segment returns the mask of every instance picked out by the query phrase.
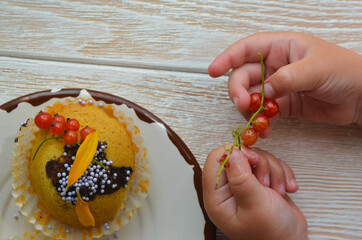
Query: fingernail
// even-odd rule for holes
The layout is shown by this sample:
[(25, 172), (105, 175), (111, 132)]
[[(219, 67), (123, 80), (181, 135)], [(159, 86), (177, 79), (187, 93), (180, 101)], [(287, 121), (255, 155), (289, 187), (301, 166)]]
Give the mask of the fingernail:
[(285, 193), (285, 184), (283, 183), (284, 184), (280, 184), (279, 187), (279, 193), (282, 195), (286, 194)]
[(237, 106), (235, 107), (238, 107), (238, 101), (239, 101), (238, 97), (234, 97), (233, 99), (233, 103)]
[(241, 149), (241, 151), (247, 158), (250, 163), (250, 164), (255, 165), (259, 162), (259, 155), (254, 152), (249, 148), (247, 148), (243, 146)]
[(293, 188), (298, 187), (298, 185), (295, 179), (291, 179), (289, 182), (290, 184)]
[(269, 187), (270, 185), (270, 180), (269, 175), (265, 175), (264, 178), (263, 183), (264, 181), (264, 185)]
[(239, 161), (240, 157), (240, 154), (235, 148), (229, 158), (229, 159), (230, 164), (232, 164), (238, 161)]
[(273, 88), (270, 83), (266, 83), (264, 87), (264, 93), (265, 97), (270, 99), (274, 97), (276, 94)]
[(259, 154), (258, 156), (255, 152), (251, 151), (250, 152), (248, 156), (249, 159), (256, 163), (259, 162)]

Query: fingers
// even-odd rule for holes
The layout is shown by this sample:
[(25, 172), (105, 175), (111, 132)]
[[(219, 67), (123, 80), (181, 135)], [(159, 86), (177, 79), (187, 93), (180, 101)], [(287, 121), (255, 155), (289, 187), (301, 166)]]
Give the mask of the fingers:
[(267, 187), (270, 187), (281, 195), (283, 195), (287, 192), (292, 193), (298, 191), (298, 186), (296, 182), (294, 173), (290, 167), (286, 163), (267, 152), (256, 148), (251, 149), (256, 152), (259, 156), (259, 162), (253, 170), (253, 172), (260, 183)]
[(230, 166), (226, 171), (227, 178), (230, 189), (237, 202), (239, 207), (246, 208), (253, 206), (257, 206), (263, 202), (265, 198), (265, 192), (264, 188), (258, 181), (252, 173), (251, 167), (247, 159), (244, 154), (236, 148), (235, 148), (229, 158)]
[(265, 98), (274, 98), (284, 96), (290, 93), (295, 92), (300, 92), (307, 91), (315, 89), (319, 87), (323, 78), (320, 71), (312, 66), (318, 66), (318, 58), (312, 57), (306, 57), (301, 60), (282, 67), (280, 68), (266, 80), (265, 87)]
[(236, 69), (231, 72), (228, 83), (229, 95), (234, 104), (243, 112), (249, 109), (250, 102), (250, 93), (249, 88), (261, 81), (261, 65), (258, 63), (251, 64), (245, 64), (241, 67)]
[(286, 178), (285, 179), (286, 192), (291, 193), (292, 193), (296, 192), (299, 188), (296, 181), (295, 176), (293, 171), (288, 164), (281, 160), (280, 162), (283, 168), (284, 172)]
[[(255, 203), (255, 195), (260, 197), (264, 194), (263, 186), (271, 189), (284, 196), (286, 192), (292, 193), (298, 191), (298, 186), (295, 180), (295, 176), (292, 170), (286, 163), (267, 152), (256, 148), (251, 149), (243, 146), (241, 150), (234, 148), (230, 156), (229, 161), (230, 166), (226, 170), (220, 172), (220, 181), (216, 189), (216, 181), (221, 167), (220, 158), (228, 153), (224, 150), (231, 147), (231, 143), (227, 146), (218, 148), (210, 153), (205, 164), (203, 174), (203, 183), (205, 207), (208, 211), (219, 211), (227, 211), (223, 208), (228, 204), (229, 210), (236, 209), (238, 205), (248, 206), (248, 204)], [(217, 210), (214, 206), (218, 206)]]
[[(219, 171), (221, 167), (220, 158), (226, 154), (225, 149), (229, 149), (232, 145), (232, 143), (224, 147), (220, 147), (210, 152), (206, 161), (203, 171), (203, 182), (202, 180), (203, 187), (204, 203), (205, 209), (210, 217), (214, 223), (218, 223), (220, 215), (229, 219), (237, 212), (238, 204), (233, 195), (233, 193), (230, 188), (226, 174), (226, 171), (222, 171), (220, 175), (220, 181), (216, 189), (216, 182)], [(259, 160), (259, 156), (248, 148), (242, 146), (240, 154), (242, 154), (244, 159), (246, 159), (250, 170), (250, 165), (256, 165)]]
[(257, 154), (248, 147), (247, 147), (243, 145), (242, 145), (240, 149), (243, 154), (247, 157), (249, 163), (252, 167), (255, 166), (259, 163), (260, 159), (259, 155)]
[(280, 163), (281, 161), (277, 159), (272, 155), (264, 151), (264, 155), (268, 160), (270, 171), (270, 187), (281, 195), (284, 195), (286, 192), (286, 176), (284, 170), (284, 169)]
[(258, 151), (260, 150), (256, 148), (253, 148), (253, 152), (254, 150), (259, 156), (259, 163), (253, 168), (253, 172), (256, 177), (260, 183), (266, 187), (270, 187), (270, 166), (267, 158), (263, 155), (262, 151)]
[[(223, 147), (220, 147), (210, 152), (208, 156), (204, 167), (203, 174), (203, 185), (204, 193), (205, 205), (212, 202), (213, 207), (216, 205), (221, 205), (229, 199), (232, 195), (228, 182), (227, 176), (225, 171), (221, 171), (220, 176), (220, 180), (216, 189), (216, 182), (221, 165), (220, 160), (223, 155), (227, 155), (227, 152), (225, 152), (225, 149), (229, 149), (233, 144), (229, 144)], [(243, 157), (247, 162), (249, 166), (256, 166), (259, 162), (259, 155), (257, 154), (249, 148), (242, 146), (240, 150), (241, 151), (237, 150)]]
[[(246, 63), (255, 63), (259, 62), (259, 58), (258, 53), (260, 52), (265, 60), (266, 58), (270, 59), (269, 65), (276, 69), (283, 65), (287, 64), (286, 60), (294, 61), (304, 54), (304, 45), (307, 45), (310, 36), (303, 34), (287, 32), (282, 32), (278, 33), (272, 32), (267, 33), (257, 33), (242, 39), (233, 44), (217, 57), (215, 59), (210, 65), (208, 69), (209, 75), (212, 77), (217, 77), (221, 76), (231, 69), (235, 69)], [(291, 48), (291, 42), (297, 42), (293, 48)], [(296, 53), (294, 48), (296, 48)]]
[[(214, 206), (219, 205), (223, 202), (230, 197), (230, 191), (225, 187), (226, 182), (226, 178), (225, 171), (222, 170), (219, 184), (216, 190), (216, 183), (219, 170), (221, 166), (219, 160), (225, 152), (222, 147), (214, 150), (209, 153), (203, 170), (203, 189), (205, 205), (205, 208), (208, 208), (210, 202)], [(211, 211), (213, 206), (212, 206), (210, 207)]]
[[(263, 132), (259, 134), (259, 137), (262, 138), (266, 138), (270, 136), (272, 132), (272, 127), (270, 124)], [(271, 123), (271, 120), (270, 121)]]
[(223, 222), (219, 220), (224, 218), (229, 219), (235, 214), (237, 208), (237, 204), (233, 197), (232, 193), (228, 185), (225, 171), (222, 171), (221, 174), (220, 181), (216, 189), (216, 181), (221, 164), (220, 165), (219, 160), (225, 152), (223, 147), (218, 147), (220, 148), (214, 150), (209, 153), (206, 162), (204, 166), (202, 178), (204, 206), (207, 213), (210, 218), (213, 222), (219, 226), (223, 226)]
[(269, 33), (264, 33), (262, 34), (254, 34), (246, 38), (242, 39), (238, 41), (232, 45), (221, 54), (213, 61), (209, 67), (208, 72), (211, 77), (217, 77), (221, 76), (231, 69), (235, 69), (241, 66), (245, 63), (259, 62), (258, 52), (260, 52), (264, 58), (267, 56), (269, 52), (273, 42), (279, 37), (275, 34)]

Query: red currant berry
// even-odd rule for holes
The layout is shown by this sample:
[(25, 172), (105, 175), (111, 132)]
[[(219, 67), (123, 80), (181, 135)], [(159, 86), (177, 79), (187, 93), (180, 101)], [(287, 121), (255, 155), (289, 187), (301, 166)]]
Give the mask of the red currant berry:
[(94, 129), (91, 128), (87, 126), (83, 128), (80, 132), (81, 139), (84, 140), (88, 134), (92, 133), (93, 131), (94, 133)]
[(56, 122), (60, 122), (64, 124), (66, 123), (66, 121), (64, 117), (65, 116), (60, 115), (56, 115), (58, 114), (54, 115), (53, 119), (52, 117), (52, 122), (55, 123)]
[(269, 121), (268, 118), (264, 115), (257, 115), (253, 120), (253, 128), (256, 132), (260, 133), (264, 131), (269, 125)]
[(69, 119), (66, 124), (66, 128), (69, 130), (78, 131), (78, 130), (80, 126), (79, 121), (76, 119)]
[(78, 135), (76, 131), (72, 130), (68, 130), (64, 135), (64, 142), (69, 145), (75, 144), (76, 143), (78, 139)]
[(44, 112), (40, 112), (42, 113), (37, 114), (34, 120), (35, 124), (38, 128), (44, 129), (48, 129), (51, 125), (52, 118), (49, 113)]
[(255, 112), (260, 108), (262, 97), (260, 93), (254, 93), (250, 95), (250, 104), (249, 109), (253, 112)]
[[(225, 153), (220, 159), (219, 161), (221, 165), (223, 162), (224, 162), (227, 156)], [(230, 162), (228, 160), (224, 166), (227, 170), (230, 166)]]
[(263, 104), (264, 110), (264, 114), (269, 118), (270, 118), (276, 115), (279, 111), (279, 107), (276, 101), (275, 101), (271, 99), (266, 99)]
[(63, 132), (65, 129), (65, 124), (61, 122), (52, 122), (51, 125), (50, 130), (51, 128), (51, 132), (55, 135), (58, 135), (62, 133), (63, 133)]
[(257, 132), (253, 129), (245, 129), (242, 133), (241, 139), (243, 140), (243, 144), (246, 146), (250, 146), (256, 143), (258, 137)]

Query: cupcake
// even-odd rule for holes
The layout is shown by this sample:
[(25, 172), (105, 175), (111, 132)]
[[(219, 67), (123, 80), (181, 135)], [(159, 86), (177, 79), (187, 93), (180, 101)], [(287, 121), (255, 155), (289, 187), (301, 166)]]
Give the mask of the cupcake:
[(57, 239), (92, 239), (111, 234), (124, 226), (146, 198), (149, 181), (148, 161), (138, 127), (134, 125), (133, 120), (116, 110), (113, 105), (107, 105), (102, 102), (89, 98), (69, 98), (56, 102), (25, 122), (21, 128), (14, 153), (12, 173), (14, 177), (13, 184), (15, 200), (21, 211), (41, 234)]

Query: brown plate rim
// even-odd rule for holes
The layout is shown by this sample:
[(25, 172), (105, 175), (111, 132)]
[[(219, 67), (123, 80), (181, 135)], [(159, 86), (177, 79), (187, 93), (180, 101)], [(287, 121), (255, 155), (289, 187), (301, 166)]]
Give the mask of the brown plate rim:
[(183, 141), (166, 123), (149, 111), (142, 107), (124, 98), (111, 94), (99, 91), (86, 89), (74, 88), (67, 88), (52, 92), (51, 90), (47, 90), (35, 92), (25, 95), (9, 101), (1, 105), (0, 109), (4, 110), (9, 113), (17, 107), (19, 103), (26, 102), (34, 106), (37, 106), (53, 98), (77, 97), (82, 90), (86, 90), (96, 101), (101, 100), (108, 104), (115, 104), (120, 105), (124, 104), (135, 110), (136, 115), (143, 121), (149, 123), (157, 123), (162, 124), (165, 128), (169, 138), (173, 144), (177, 147), (180, 153), (188, 164), (193, 166), (194, 176), (194, 185), (198, 196), (198, 200), (204, 216), (205, 221), (204, 234), (206, 240), (212, 240), (216, 239), (216, 228), (209, 218), (204, 207), (202, 189), (202, 171), (196, 159), (191, 151)]

